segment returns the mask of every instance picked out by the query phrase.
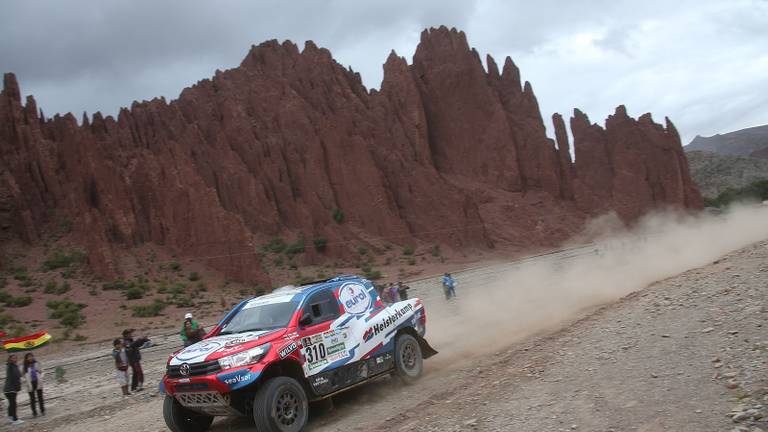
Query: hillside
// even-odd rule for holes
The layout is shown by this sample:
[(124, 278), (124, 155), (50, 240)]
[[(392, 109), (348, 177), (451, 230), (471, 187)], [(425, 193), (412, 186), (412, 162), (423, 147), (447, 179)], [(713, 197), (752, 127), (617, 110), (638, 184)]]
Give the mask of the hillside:
[(719, 134), (709, 137), (696, 136), (685, 148), (686, 152), (697, 150), (708, 151), (723, 155), (746, 156), (751, 156), (764, 158), (768, 158), (768, 125), (764, 125), (740, 130), (723, 134)]
[(50, 234), (64, 226), (63, 241), (83, 249), (88, 267), (105, 280), (126, 273), (124, 253), (152, 244), (183, 263), (194, 259), (234, 280), (270, 286), (273, 264), (264, 260), (263, 247), (273, 241), (289, 244), (291, 268), (338, 259), (358, 261), (360, 247), (375, 249), (439, 246), (446, 250), (533, 249), (553, 246), (580, 229), (587, 218), (612, 210), (628, 222), (658, 206), (701, 208), (701, 198), (689, 175), (679, 136), (669, 119), (661, 126), (647, 114), (633, 120), (620, 105), (602, 128), (577, 109), (570, 120), (577, 162), (571, 160), (563, 118), (553, 115), (557, 144), (549, 138), (530, 82), (521, 83), (519, 70), (508, 57), (500, 70), (490, 55), (486, 72), (476, 50), (470, 48), (463, 32), (442, 27), (423, 31), (411, 65), (393, 52), (385, 63), (381, 91), (367, 91), (357, 73), (338, 64), (329, 51), (307, 41), (302, 51), (291, 42), (268, 41), (252, 48), (238, 68), (219, 72), (183, 91), (177, 100), (154, 99), (122, 109), (116, 118), (96, 113), (79, 121), (71, 113), (46, 118), (31, 95), (22, 104), (20, 87), (14, 74), (6, 74), (0, 100), (0, 222), (4, 237), (47, 248), (59, 241)]
[(752, 157), (732, 156), (718, 154), (706, 151), (688, 151), (686, 155), (693, 180), (698, 186), (702, 195), (706, 197), (713, 198), (728, 188), (740, 188), (760, 179), (768, 179), (768, 161)]

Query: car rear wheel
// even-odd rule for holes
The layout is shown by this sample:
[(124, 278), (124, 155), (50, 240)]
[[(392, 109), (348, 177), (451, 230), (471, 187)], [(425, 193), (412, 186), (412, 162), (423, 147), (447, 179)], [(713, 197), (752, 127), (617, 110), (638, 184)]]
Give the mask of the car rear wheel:
[(288, 377), (275, 377), (266, 381), (257, 392), (254, 399), (253, 412), (256, 429), (260, 432), (297, 432), (302, 430), (308, 421), (308, 402), (306, 394), (302, 386), (295, 379)]
[(423, 359), (420, 346), (416, 338), (408, 334), (402, 334), (397, 337), (395, 344), (395, 375), (399, 377), (401, 381), (407, 384), (412, 384), (420, 378), (423, 368)]
[(185, 408), (174, 398), (166, 395), (163, 406), (163, 413), (166, 424), (171, 431), (176, 432), (204, 432), (208, 430), (213, 421), (213, 417), (195, 412)]

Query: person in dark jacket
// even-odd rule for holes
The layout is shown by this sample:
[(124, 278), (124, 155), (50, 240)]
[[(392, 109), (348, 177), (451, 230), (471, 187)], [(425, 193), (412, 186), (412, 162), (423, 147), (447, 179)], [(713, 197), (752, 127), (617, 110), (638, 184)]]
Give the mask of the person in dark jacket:
[(45, 408), (43, 394), (43, 383), (44, 373), (39, 362), (35, 358), (33, 353), (27, 353), (24, 358), (23, 371), (24, 382), (30, 398), (30, 404), (34, 418), (37, 417), (37, 405), (39, 404), (40, 413), (44, 416), (45, 414)]
[(25, 422), (17, 417), (17, 395), (21, 390), (21, 373), (17, 364), (17, 356), (14, 354), (9, 354), (7, 361), (6, 380), (4, 386), (4, 394), (9, 403), (8, 408), (8, 416), (12, 423), (16, 425), (19, 425)]
[(402, 301), (408, 300), (408, 295), (407, 291), (411, 288), (400, 281), (398, 281), (397, 287), (397, 291), (401, 302)]
[(125, 329), (122, 334), (123, 336), (123, 344), (125, 348), (128, 362), (132, 372), (130, 391), (143, 391), (144, 373), (140, 362), (141, 360), (141, 355), (140, 350), (142, 346), (146, 344), (149, 340), (148, 338), (144, 337), (134, 340), (133, 335), (134, 329)]

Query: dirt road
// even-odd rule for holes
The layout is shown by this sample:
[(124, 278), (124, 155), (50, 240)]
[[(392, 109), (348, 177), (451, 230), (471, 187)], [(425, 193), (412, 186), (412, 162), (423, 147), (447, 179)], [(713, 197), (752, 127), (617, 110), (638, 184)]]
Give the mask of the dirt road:
[[(426, 376), (415, 386), (403, 387), (386, 378), (334, 398), (334, 408), (313, 408), (308, 431), (359, 430), (460, 430), (715, 431), (744, 426), (746, 430), (768, 430), (765, 420), (768, 385), (765, 356), (768, 342), (762, 325), (768, 315), (768, 242), (764, 241), (725, 255), (716, 247), (703, 254), (695, 241), (684, 249), (696, 251), (695, 257), (686, 256), (679, 248), (669, 246), (649, 254), (645, 249), (669, 242), (671, 235), (656, 240), (637, 239), (569, 252), (574, 256), (541, 257), (524, 262), (471, 270), (458, 275), (458, 302), (445, 304), (435, 278), (410, 284), (428, 306), (428, 337), (441, 354), (426, 362)], [(161, 398), (154, 389), (122, 400), (113, 379), (109, 359), (84, 357), (65, 360), (68, 383), (50, 385), (45, 391), (51, 395), (48, 418), (32, 421), (20, 430), (84, 431), (128, 428), (133, 431), (165, 431), (161, 413)], [(157, 383), (163, 373), (165, 357), (176, 341), (171, 337), (143, 353), (148, 382)], [(223, 419), (214, 423), (213, 431), (252, 431), (249, 422)], [(643, 289), (650, 281), (677, 274)], [(717, 239), (703, 239), (708, 245)]]

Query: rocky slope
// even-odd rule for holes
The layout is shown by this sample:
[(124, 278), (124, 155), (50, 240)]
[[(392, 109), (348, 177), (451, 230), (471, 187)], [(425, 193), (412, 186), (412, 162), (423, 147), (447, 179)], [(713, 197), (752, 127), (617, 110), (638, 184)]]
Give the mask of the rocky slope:
[(686, 153), (692, 177), (698, 186), (702, 195), (713, 198), (723, 191), (728, 188), (740, 188), (760, 179), (768, 179), (768, 161), (752, 157), (732, 156), (722, 155), (706, 151), (690, 151)]
[(394, 244), (437, 243), (455, 249), (550, 246), (568, 237), (590, 216), (614, 209), (626, 222), (659, 205), (701, 208), (701, 198), (690, 176), (678, 133), (668, 118), (664, 126), (654, 123), (648, 113), (635, 121), (620, 106), (602, 128), (577, 109), (570, 120), (576, 161), (572, 162), (563, 118), (553, 115), (557, 144), (548, 138), (530, 82), (521, 83), (519, 70), (508, 57), (500, 70), (490, 55), (486, 72), (476, 51), (468, 46), (464, 33), (443, 27), (424, 31), (411, 65), (393, 52), (386, 61), (381, 91), (367, 91), (358, 74), (336, 63), (329, 52), (308, 41), (302, 51), (291, 42), (268, 41), (252, 48), (239, 67), (222, 72), (183, 91), (177, 100), (153, 99), (121, 110), (117, 117), (84, 114), (80, 124), (72, 113), (46, 118), (30, 95), (23, 104), (15, 75), (6, 73), (0, 100), (0, 186), (4, 234), (37, 243), (51, 224), (71, 223), (73, 241), (86, 247), (90, 266), (99, 274), (108, 277), (120, 271), (119, 251), (152, 242), (182, 257), (196, 257), (233, 279), (269, 282), (254, 250), (272, 236), (306, 239), (305, 262), (321, 261), (323, 255), (311, 247), (313, 238), (327, 238), (327, 255), (345, 257), (360, 242), (381, 246), (381, 238)]
[(685, 149), (687, 151), (699, 150), (712, 152), (724, 155), (746, 156), (750, 156), (762, 158), (768, 158), (768, 125), (764, 125), (740, 130), (723, 134), (719, 134), (709, 137), (702, 137), (697, 135)]

